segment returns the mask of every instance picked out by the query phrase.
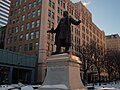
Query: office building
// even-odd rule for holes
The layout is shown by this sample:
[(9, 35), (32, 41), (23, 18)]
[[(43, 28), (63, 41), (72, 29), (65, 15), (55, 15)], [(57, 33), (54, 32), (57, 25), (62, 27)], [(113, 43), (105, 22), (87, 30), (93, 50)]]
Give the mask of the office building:
[(107, 35), (106, 38), (106, 47), (107, 49), (120, 50), (120, 36), (117, 34), (110, 34), (112, 35)]
[(11, 4), (10, 0), (0, 0), (0, 28), (7, 25), (8, 21), (9, 12), (10, 6), (10, 2)]
[(80, 46), (84, 45), (85, 44), (90, 44), (91, 41), (95, 41), (96, 42), (104, 48), (105, 48), (106, 44), (105, 43), (105, 35), (104, 31), (101, 31), (92, 21), (92, 15), (90, 11), (80, 2), (76, 3), (76, 4), (71, 2), (70, 0), (12, 0), (11, 4), (9, 22), (8, 20), (8, 25), (6, 33), (5, 49), (11, 51), (24, 53), (30, 55), (34, 55), (38, 56), (38, 71), (39, 69), (38, 75), (39, 79), (36, 80), (41, 81), (43, 81), (45, 69), (45, 67), (43, 63), (48, 57), (55, 49), (54, 40), (54, 35), (52, 34), (47, 33), (47, 30), (49, 30), (53, 27), (56, 28), (56, 25), (57, 27), (59, 21), (63, 14), (63, 11), (67, 10), (68, 11), (70, 16), (77, 20), (79, 19), (82, 21), (80, 25), (77, 26), (73, 25), (71, 27), (72, 36), (71, 34), (72, 45), (70, 51), (73, 54), (80, 54), (79, 49), (80, 51)]

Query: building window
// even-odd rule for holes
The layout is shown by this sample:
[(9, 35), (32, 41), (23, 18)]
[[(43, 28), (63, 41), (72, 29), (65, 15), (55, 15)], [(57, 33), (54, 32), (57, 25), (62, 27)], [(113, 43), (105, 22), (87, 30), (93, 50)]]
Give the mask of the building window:
[(30, 19), (30, 13), (27, 14), (27, 19)]
[(52, 17), (54, 20), (54, 12), (52, 12)]
[(29, 34), (27, 34), (26, 33), (25, 40), (28, 40), (29, 38)]
[(58, 4), (60, 5), (60, 0), (58, 0)]
[(37, 19), (36, 24), (37, 27), (40, 26), (40, 20), (38, 20)]
[(63, 3), (63, 8), (65, 8), (65, 3)]
[(37, 11), (37, 16), (40, 16), (40, 10)]
[(36, 7), (36, 2), (34, 2), (33, 5), (33, 7)]
[(17, 2), (19, 1), (16, 1), (16, 5), (17, 7), (19, 3)]
[(50, 38), (53, 42), (54, 36), (53, 35), (50, 35)]
[(35, 15), (35, 12), (36, 11), (32, 12), (32, 16), (34, 19)]
[(32, 28), (36, 27), (35, 26), (35, 22), (32, 22)]
[(53, 10), (55, 7), (55, 3), (53, 1), (52, 6)]
[(23, 11), (26, 11), (26, 6), (24, 6), (23, 9)]
[(30, 23), (27, 23), (26, 28), (27, 30), (30, 29)]
[(24, 0), (25, 3), (27, 0)]
[(17, 40), (17, 36), (14, 36), (14, 42), (18, 41)]
[(23, 39), (23, 35), (21, 33), (19, 40), (20, 41), (24, 40)]
[(35, 45), (35, 50), (38, 50), (38, 42), (36, 42)]
[(20, 4), (22, 4), (22, 0), (20, 0)]
[(29, 45), (29, 50), (32, 50), (33, 48), (33, 44), (31, 42)]
[(62, 8), (60, 11), (61, 16), (63, 13)]
[(19, 17), (16, 18), (16, 23), (20, 22), (19, 21)]
[(51, 16), (51, 10), (48, 10), (48, 16), (52, 17)]
[(28, 5), (28, 9), (31, 9), (32, 8), (32, 4), (31, 3)]
[(36, 31), (36, 39), (40, 38), (39, 37), (39, 31)]
[(51, 0), (49, 0), (49, 5), (51, 8)]
[(34, 39), (34, 32), (31, 32), (30, 35), (30, 39)]
[(19, 45), (19, 50), (21, 53), (22, 49), (22, 45)]
[(58, 15), (57, 20), (58, 23), (60, 21), (60, 17)]
[(21, 31), (25, 30), (24, 29), (24, 25), (21, 25)]
[(58, 6), (58, 13), (60, 13), (60, 8)]
[(15, 24), (15, 19), (14, 20), (13, 18), (12, 23)]
[(42, 5), (41, 4), (41, 0), (38, 0), (38, 6)]
[(17, 26), (15, 29), (16, 33), (19, 31)]
[(22, 21), (26, 20), (25, 19), (25, 15), (22, 16)]
[(52, 21), (48, 20), (48, 28), (51, 28), (51, 22)]
[(18, 10), (18, 14), (20, 14), (20, 7)]
[(24, 51), (28, 51), (28, 44), (25, 44), (24, 47)]
[(52, 21), (51, 26), (52, 27), (54, 28), (54, 23)]

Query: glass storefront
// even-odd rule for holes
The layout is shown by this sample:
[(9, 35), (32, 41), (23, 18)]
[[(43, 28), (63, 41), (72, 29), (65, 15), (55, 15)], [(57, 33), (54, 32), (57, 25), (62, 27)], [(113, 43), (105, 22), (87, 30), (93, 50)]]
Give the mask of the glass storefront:
[(12, 79), (12, 83), (16, 83), (20, 82), (26, 84), (30, 84), (31, 80), (31, 70), (20, 69), (18, 68), (14, 68), (13, 71)]
[(0, 84), (8, 84), (9, 82), (9, 75), (10, 69), (11, 68), (7, 67), (0, 66)]

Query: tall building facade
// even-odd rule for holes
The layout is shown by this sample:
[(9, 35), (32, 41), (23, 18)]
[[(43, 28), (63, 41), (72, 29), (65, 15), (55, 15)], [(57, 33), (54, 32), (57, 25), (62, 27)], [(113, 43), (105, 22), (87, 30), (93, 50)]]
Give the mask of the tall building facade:
[(10, 2), (11, 4), (10, 0), (0, 0), (0, 28), (4, 26), (6, 26), (6, 25), (8, 22), (9, 11), (10, 7)]
[[(56, 28), (59, 22), (59, 21), (63, 14), (63, 11), (67, 10), (68, 11), (70, 16), (77, 20), (79, 19), (82, 21), (80, 25), (76, 26), (75, 25), (71, 25), (71, 33), (72, 31), (71, 37), (72, 45), (70, 51), (73, 54), (80, 54), (80, 46), (87, 44), (90, 44), (91, 41), (95, 41), (96, 42), (100, 45), (105, 48), (106, 44), (105, 43), (105, 35), (104, 31), (101, 31), (92, 21), (92, 15), (86, 7), (80, 2), (76, 3), (76, 4), (71, 2), (70, 0), (12, 0), (11, 5), (10, 11), (10, 15), (7, 29), (6, 34), (5, 49), (7, 50), (24, 53), (26, 54), (39, 56), (38, 57), (38, 78), (40, 78), (36, 80), (40, 81), (41, 79), (43, 82), (43, 77), (42, 77), (45, 71), (43, 62), (46, 61), (49, 55), (53, 52), (55, 47), (54, 42), (54, 35), (47, 33), (47, 30), (49, 30), (53, 27)], [(41, 68), (41, 67), (43, 67), (42, 71)]]
[(120, 50), (120, 36), (117, 34), (110, 34), (112, 35), (107, 35), (106, 38), (106, 47), (107, 49)]
[(0, 49), (4, 49), (5, 38), (6, 30), (7, 26), (3, 26), (5, 27), (0, 28)]

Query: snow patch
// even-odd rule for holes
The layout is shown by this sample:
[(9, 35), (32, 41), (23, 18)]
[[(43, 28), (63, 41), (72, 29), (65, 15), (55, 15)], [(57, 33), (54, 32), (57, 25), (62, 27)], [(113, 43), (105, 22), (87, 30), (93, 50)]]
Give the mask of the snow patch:
[(40, 87), (43, 88), (50, 88), (63, 89), (68, 89), (68, 87), (67, 86), (62, 84), (57, 84), (59, 85), (45, 85)]

